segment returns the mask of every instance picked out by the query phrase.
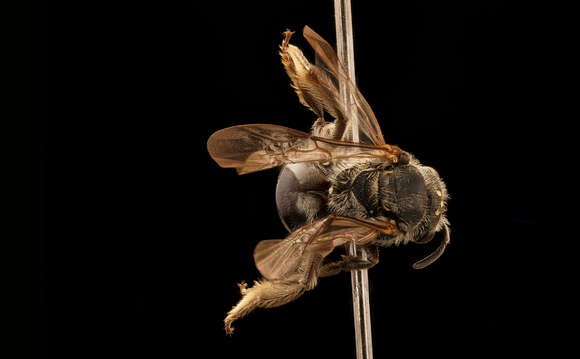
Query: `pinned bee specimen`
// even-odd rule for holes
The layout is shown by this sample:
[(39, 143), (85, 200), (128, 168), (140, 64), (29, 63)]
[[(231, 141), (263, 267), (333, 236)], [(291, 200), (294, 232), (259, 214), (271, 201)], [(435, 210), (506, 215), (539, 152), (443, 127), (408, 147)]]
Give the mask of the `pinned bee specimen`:
[[(438, 234), (442, 242), (435, 251), (412, 266), (416, 269), (424, 268), (439, 258), (450, 241), (450, 228), (445, 215), (448, 196), (445, 184), (434, 169), (423, 165), (411, 154), (385, 142), (379, 124), (368, 103), (350, 80), (331, 45), (308, 27), (304, 27), (303, 35), (316, 53), (315, 64), (310, 63), (299, 48), (288, 43), (293, 33), (286, 30), (280, 49), (282, 62), (301, 103), (314, 112), (317, 119), (308, 133), (273, 124), (254, 124), (234, 126), (215, 132), (208, 140), (208, 152), (221, 167), (236, 169), (239, 175), (281, 166), (276, 189), (276, 202), (280, 218), (290, 234), (283, 240), (261, 240), (254, 250), (255, 265), (263, 277), (249, 288), (246, 283), (238, 284), (243, 298), (227, 313), (224, 323), (227, 334), (233, 333), (232, 323), (257, 308), (277, 307), (292, 301), (316, 286), (319, 278), (357, 269), (369, 268), (378, 263), (378, 248), (409, 243), (428, 243)], [(350, 241), (367, 251), (368, 259), (344, 255), (333, 261), (326, 257), (336, 248), (342, 247)], [(353, 103), (347, 106), (340, 95), (339, 84), (346, 87)], [(359, 142), (353, 142), (352, 120), (358, 120)], [(334, 120), (328, 122), (324, 114), (330, 115)]]

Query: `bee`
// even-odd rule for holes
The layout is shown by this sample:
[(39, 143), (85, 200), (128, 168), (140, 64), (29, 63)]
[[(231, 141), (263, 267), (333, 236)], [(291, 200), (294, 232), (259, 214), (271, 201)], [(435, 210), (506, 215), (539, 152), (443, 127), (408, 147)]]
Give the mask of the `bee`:
[[(290, 234), (283, 240), (261, 240), (254, 249), (255, 264), (263, 278), (250, 287), (245, 283), (238, 284), (243, 298), (228, 312), (224, 321), (226, 333), (233, 333), (233, 322), (245, 316), (257, 308), (277, 307), (292, 301), (316, 286), (319, 278), (357, 269), (370, 268), (378, 263), (378, 248), (410, 243), (428, 243), (440, 232), (441, 243), (435, 251), (412, 266), (416, 269), (424, 268), (439, 258), (450, 241), (449, 223), (445, 216), (448, 197), (447, 188), (435, 169), (421, 164), (412, 154), (385, 142), (378, 122), (371, 108), (348, 76), (331, 45), (306, 25), (302, 34), (314, 50), (317, 59), (314, 64), (308, 61), (299, 48), (289, 43), (293, 32), (286, 30), (280, 49), (281, 60), (300, 102), (316, 114), (317, 119), (308, 133), (273, 124), (251, 124), (234, 126), (217, 131), (209, 139), (207, 144), (209, 155), (223, 168), (235, 168), (240, 175), (281, 166), (276, 189), (276, 202), (280, 218)], [(351, 242), (368, 252), (368, 258), (344, 255), (334, 261), (326, 257), (335, 249)], [(353, 141), (353, 121), (358, 121), (359, 141)], [(340, 90), (346, 90), (351, 99), (347, 105)], [(334, 120), (327, 121), (324, 114), (330, 115)]]

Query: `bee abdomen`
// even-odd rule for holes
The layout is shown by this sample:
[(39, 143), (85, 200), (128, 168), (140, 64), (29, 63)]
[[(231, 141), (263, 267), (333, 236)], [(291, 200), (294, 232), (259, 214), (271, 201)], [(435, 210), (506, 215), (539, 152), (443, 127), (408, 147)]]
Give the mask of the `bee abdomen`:
[(306, 163), (298, 163), (283, 167), (278, 179), (276, 190), (276, 202), (280, 218), (287, 229), (291, 231), (313, 221), (315, 219), (326, 214), (325, 207), (326, 207), (328, 188), (328, 181), (314, 165)]

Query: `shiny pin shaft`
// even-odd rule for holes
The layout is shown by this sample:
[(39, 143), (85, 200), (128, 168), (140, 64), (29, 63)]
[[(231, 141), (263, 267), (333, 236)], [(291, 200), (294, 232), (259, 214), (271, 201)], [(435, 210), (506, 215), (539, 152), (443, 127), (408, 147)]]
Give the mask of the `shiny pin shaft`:
[[(373, 359), (369, 293), (368, 270), (351, 270), (351, 278), (354, 322), (355, 330), (356, 354), (357, 359)], [(350, 0), (334, 0), (336, 34), (337, 40), (337, 55), (339, 59), (344, 65), (346, 69), (348, 77), (353, 84), (356, 84), (354, 64), (354, 55), (352, 21), (351, 5)], [(352, 136), (353, 142), (359, 142), (358, 119), (353, 110), (354, 101), (347, 90), (347, 86), (341, 82), (340, 89), (343, 100), (347, 107), (347, 111), (351, 111), (350, 117), (352, 121), (351, 126)], [(351, 243), (348, 248), (350, 256), (360, 256), (364, 259), (367, 259), (367, 253), (361, 248), (357, 248), (355, 244)]]

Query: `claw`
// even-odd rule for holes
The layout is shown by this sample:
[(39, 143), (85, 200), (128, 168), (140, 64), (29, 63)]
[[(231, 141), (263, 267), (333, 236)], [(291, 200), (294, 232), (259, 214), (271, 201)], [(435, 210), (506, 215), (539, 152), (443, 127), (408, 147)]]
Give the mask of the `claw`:
[(280, 49), (283, 51), (285, 51), (288, 45), (289, 41), (291, 37), (294, 32), (287, 29), (283, 34), (285, 38), (284, 39), (282, 45), (280, 45)]
[(234, 320), (229, 320), (227, 317), (224, 321), (225, 327), (225, 331), (227, 335), (232, 335), (234, 331), (234, 327), (231, 325), (233, 321)]
[(248, 290), (247, 287), (247, 283), (243, 282), (239, 283), (237, 285), (239, 288), (242, 295), (244, 295), (246, 294)]

